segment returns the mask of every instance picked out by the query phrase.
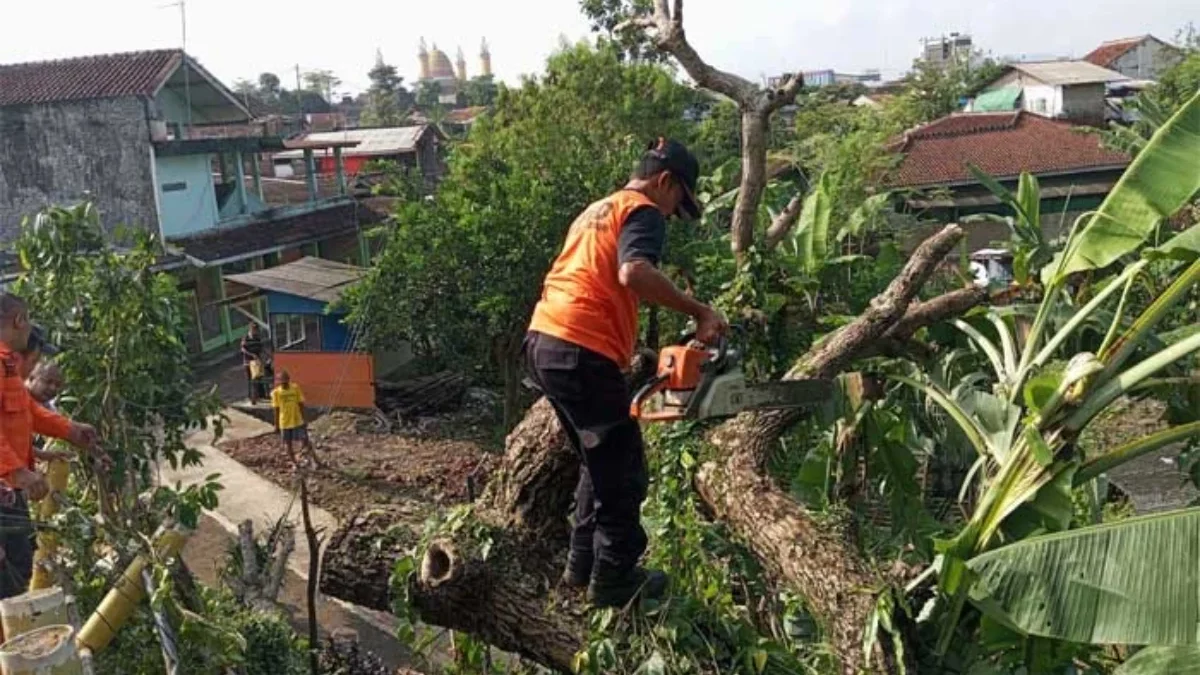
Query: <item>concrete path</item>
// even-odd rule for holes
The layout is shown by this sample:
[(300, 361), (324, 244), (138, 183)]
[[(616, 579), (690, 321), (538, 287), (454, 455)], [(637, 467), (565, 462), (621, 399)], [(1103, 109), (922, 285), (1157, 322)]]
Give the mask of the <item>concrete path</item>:
[[(167, 466), (160, 466), (160, 479), (167, 484), (181, 482), (183, 486), (203, 482), (206, 477), (215, 473), (220, 474), (218, 481), (225, 487), (219, 494), (220, 506), (210, 515), (236, 535), (238, 523), (250, 518), (254, 522), (255, 532), (266, 532), (285, 512), (297, 528), (296, 549), (289, 563), (290, 570), (306, 578), (310, 550), (303, 534), (301, 511), (298, 496), (253, 472), (212, 445), (213, 436), (210, 430), (196, 430), (185, 439), (185, 444), (202, 452), (205, 461), (199, 466), (174, 470)], [(274, 432), (272, 426), (236, 410), (226, 409), (224, 412), (229, 419), (221, 440), (237, 440)], [(328, 537), (337, 529), (338, 521), (333, 515), (321, 508), (310, 505), (310, 515), (316, 527)]]
[[(255, 473), (212, 445), (213, 437), (211, 431), (197, 430), (184, 439), (187, 445), (200, 451), (205, 456), (201, 466), (175, 470), (163, 464), (159, 469), (160, 482), (173, 485), (179, 481), (183, 487), (200, 482), (213, 473), (219, 473), (224, 488), (219, 494), (220, 503), (216, 510), (208, 512), (184, 550), (183, 559), (203, 583), (216, 584), (230, 544), (236, 540), (238, 523), (251, 518), (257, 533), (265, 532), (285, 512), (296, 527), (296, 549), (289, 562), (289, 574), (278, 600), (298, 631), (306, 635), (305, 591), (308, 577), (309, 548), (304, 536), (299, 501), (288, 491)], [(411, 666), (418, 660), (394, 638), (394, 617), (318, 594), (317, 613), (322, 632), (327, 635), (347, 631), (356, 634), (360, 643), (393, 668)], [(257, 436), (274, 431), (271, 426), (249, 415), (226, 408), (225, 413), (229, 419), (221, 440), (233, 440)], [(323, 509), (310, 505), (310, 514), (315, 524), (328, 538), (337, 527), (337, 518)]]

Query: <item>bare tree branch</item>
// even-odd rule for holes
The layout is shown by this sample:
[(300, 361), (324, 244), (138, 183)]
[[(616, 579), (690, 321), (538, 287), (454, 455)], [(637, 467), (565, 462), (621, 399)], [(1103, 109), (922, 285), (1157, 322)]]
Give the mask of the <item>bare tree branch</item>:
[(786, 105), (794, 101), (797, 95), (804, 84), (804, 79), (802, 73), (798, 72), (791, 76), (783, 85), (770, 93), (771, 99), (767, 105), (768, 111), (773, 112)]
[(774, 249), (792, 230), (799, 218), (805, 194), (799, 193), (792, 198), (782, 212), (778, 214), (767, 230), (765, 236), (765, 249), (769, 251)]
[(909, 339), (920, 329), (963, 314), (970, 309), (985, 302), (990, 298), (986, 287), (972, 286), (944, 294), (924, 302), (915, 302), (910, 305), (903, 318), (884, 334), (885, 339), (904, 341)]
[(752, 107), (758, 88), (751, 82), (735, 74), (717, 69), (709, 65), (687, 41), (682, 22), (683, 14), (683, 0), (674, 0), (674, 17), (669, 9), (667, 0), (656, 0), (655, 7), (654, 25), (657, 30), (656, 42), (660, 50), (670, 53), (674, 56), (697, 85), (729, 97), (745, 108)]

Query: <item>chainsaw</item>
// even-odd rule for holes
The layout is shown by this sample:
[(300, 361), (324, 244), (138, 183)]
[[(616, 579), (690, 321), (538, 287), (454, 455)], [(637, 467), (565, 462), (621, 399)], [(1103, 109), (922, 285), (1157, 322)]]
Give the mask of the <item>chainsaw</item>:
[[(717, 345), (709, 347), (694, 341), (694, 334), (685, 335), (679, 344), (666, 347), (660, 351), (656, 375), (636, 393), (631, 404), (631, 417), (650, 422), (705, 419), (734, 416), (744, 411), (795, 408), (816, 405), (830, 400), (834, 392), (832, 380), (801, 379), (748, 384), (740, 365), (740, 353), (728, 347), (726, 339), (720, 338)], [(661, 405), (656, 410), (648, 409), (647, 405), (660, 394)]]

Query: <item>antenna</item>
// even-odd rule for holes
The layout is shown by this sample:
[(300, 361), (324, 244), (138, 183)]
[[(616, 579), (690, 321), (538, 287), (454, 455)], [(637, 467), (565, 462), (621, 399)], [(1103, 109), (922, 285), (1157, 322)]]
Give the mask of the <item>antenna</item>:
[(175, 2), (164, 4), (157, 7), (159, 9), (174, 7), (178, 7), (180, 12), (181, 30), (181, 48), (183, 55), (182, 65), (183, 67), (186, 113), (189, 130), (192, 125), (192, 114), (190, 92), (190, 83), (188, 69), (187, 42), (187, 29), (186, 0), (178, 0)]

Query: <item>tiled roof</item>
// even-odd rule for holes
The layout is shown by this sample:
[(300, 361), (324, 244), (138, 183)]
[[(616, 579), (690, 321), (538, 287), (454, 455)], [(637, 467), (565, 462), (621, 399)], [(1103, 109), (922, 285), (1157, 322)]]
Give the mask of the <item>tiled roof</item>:
[(4, 65), (0, 65), (0, 106), (46, 103), (64, 101), (153, 95), (178, 66), (183, 56), (181, 50), (158, 50), (104, 55), (49, 61)]
[(208, 264), (224, 261), (232, 261), (303, 245), (356, 231), (358, 226), (381, 222), (386, 218), (388, 205), (385, 200), (368, 199), (361, 202), (350, 202), (294, 216), (260, 220), (239, 227), (219, 229), (179, 238), (172, 238), (169, 243), (183, 251), (187, 256)]
[(1035, 175), (1117, 169), (1127, 166), (1130, 160), (1127, 155), (1104, 149), (1096, 135), (1081, 132), (1068, 123), (1049, 119), (1027, 112), (1020, 111), (997, 113), (956, 113), (910, 131), (894, 147), (904, 157), (887, 182), (891, 187), (925, 187), (975, 181), (966, 165), (972, 164), (995, 177), (1008, 179), (1026, 171)]
[(1083, 60), (1099, 66), (1107, 68), (1124, 54), (1151, 36), (1144, 35), (1140, 36), (1104, 42), (1094, 50), (1083, 57)]

